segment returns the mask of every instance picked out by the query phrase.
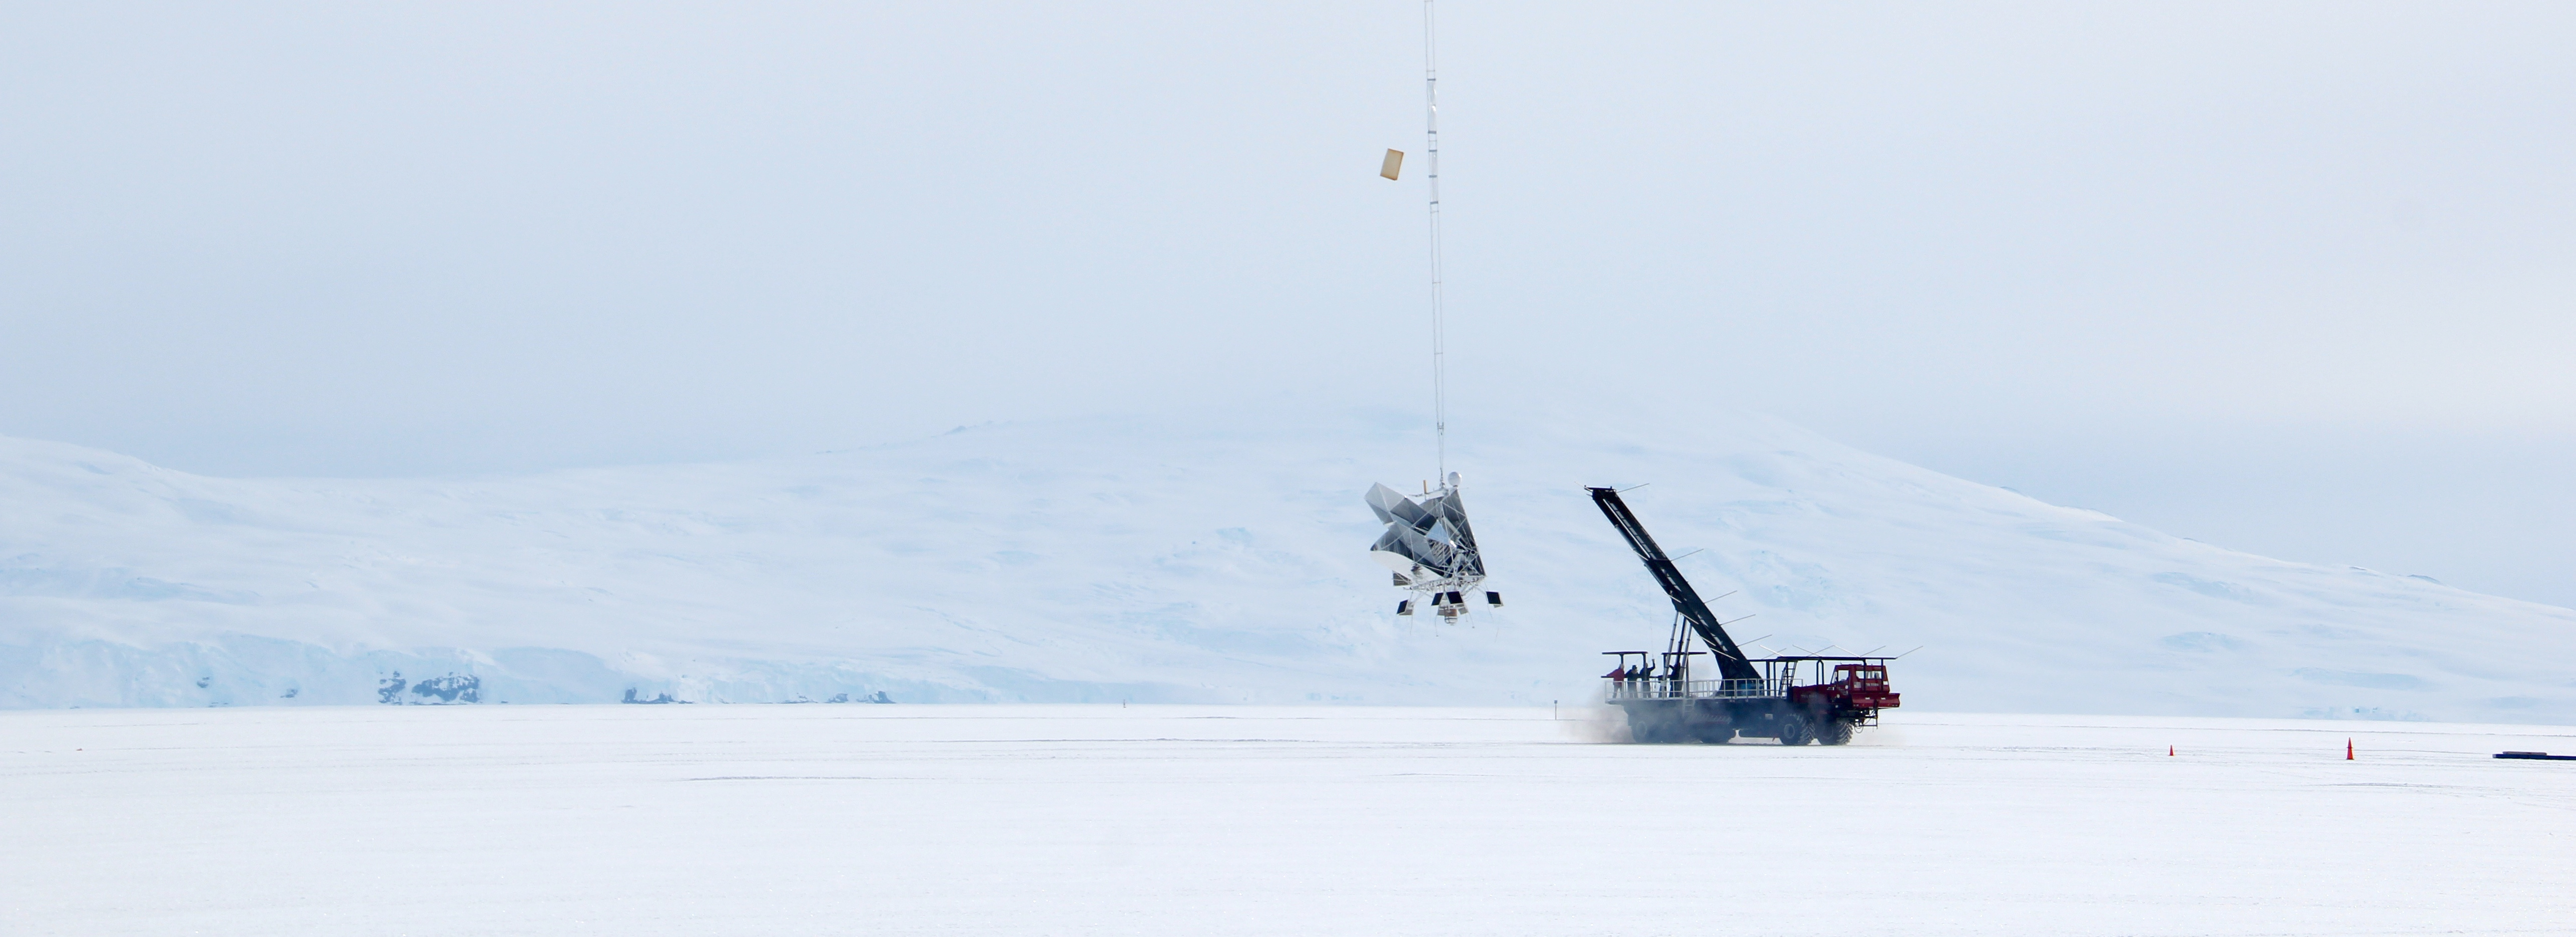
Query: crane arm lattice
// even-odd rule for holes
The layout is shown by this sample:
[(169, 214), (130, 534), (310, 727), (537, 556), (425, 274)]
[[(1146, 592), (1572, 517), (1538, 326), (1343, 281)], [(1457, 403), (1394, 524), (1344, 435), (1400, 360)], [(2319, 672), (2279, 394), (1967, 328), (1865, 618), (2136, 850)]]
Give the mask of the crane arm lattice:
[(1669, 597), (1677, 612), (1712, 653), (1725, 680), (1759, 680), (1763, 675), (1749, 661), (1696, 591), (1652, 538), (1613, 488), (1593, 487), (1587, 489), (1598, 507), (1628, 542)]

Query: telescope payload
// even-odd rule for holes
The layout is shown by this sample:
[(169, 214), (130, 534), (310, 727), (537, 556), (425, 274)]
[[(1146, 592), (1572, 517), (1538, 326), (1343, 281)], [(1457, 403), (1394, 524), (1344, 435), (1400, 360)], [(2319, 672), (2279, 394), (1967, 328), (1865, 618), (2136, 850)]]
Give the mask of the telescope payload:
[[(1485, 570), (1459, 496), (1460, 476), (1446, 469), (1445, 313), (1441, 241), (1436, 48), (1432, 1), (1424, 0), (1427, 207), (1429, 220), (1431, 308), (1430, 356), (1435, 450), (1442, 483), (1435, 491), (1426, 484), (1422, 496), (1408, 496), (1378, 483), (1364, 497), (1386, 529), (1369, 551), (1371, 558), (1391, 569), (1395, 586), (1417, 592), (1420, 597), (1399, 602), (1396, 614), (1410, 616), (1426, 600), (1444, 623), (1454, 624), (1469, 608), (1468, 598), (1484, 578)], [(1389, 148), (1382, 163), (1380, 176), (1398, 181), (1405, 154)], [(1499, 593), (1487, 591), (1483, 598), (1491, 608), (1503, 605)]]
[[(1399, 601), (1397, 615), (1410, 615), (1425, 603), (1447, 623), (1452, 623), (1469, 609), (1468, 599), (1485, 577), (1485, 569), (1460, 497), (1460, 475), (1450, 472), (1438, 489), (1410, 497), (1382, 484), (1373, 485), (1364, 500), (1386, 528), (1370, 549), (1370, 558), (1392, 570), (1392, 585), (1419, 593), (1419, 598)], [(1491, 608), (1503, 605), (1499, 592), (1486, 592), (1483, 599)]]

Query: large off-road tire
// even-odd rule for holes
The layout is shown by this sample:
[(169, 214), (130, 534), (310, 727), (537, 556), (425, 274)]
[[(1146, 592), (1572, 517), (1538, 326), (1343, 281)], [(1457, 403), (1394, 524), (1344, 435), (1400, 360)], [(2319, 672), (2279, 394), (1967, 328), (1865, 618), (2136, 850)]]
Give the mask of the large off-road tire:
[(1780, 744), (1794, 746), (1806, 744), (1814, 738), (1814, 731), (1807, 714), (1795, 712), (1781, 713), (1778, 720), (1777, 735)]
[(1851, 740), (1854, 730), (1853, 724), (1846, 719), (1835, 717), (1828, 717), (1816, 726), (1816, 734), (1818, 742), (1824, 745), (1835, 746), (1846, 744)]

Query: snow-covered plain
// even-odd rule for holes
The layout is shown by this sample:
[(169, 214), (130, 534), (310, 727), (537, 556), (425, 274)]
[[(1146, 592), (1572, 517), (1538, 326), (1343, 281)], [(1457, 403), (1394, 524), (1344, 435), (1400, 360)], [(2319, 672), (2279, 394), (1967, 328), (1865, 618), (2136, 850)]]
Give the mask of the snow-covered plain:
[(2460, 724), (1903, 714), (1848, 747), (1612, 745), (1589, 710), (1355, 707), (1105, 705), (286, 707), (0, 712), (0, 930), (14, 935), (163, 934), (1371, 934), (2174, 935), (2567, 934), (2576, 906), (2576, 763), (2494, 761), (2498, 749), (2576, 751), (2576, 728)]
[(1453, 458), (1505, 608), (1456, 631), (1391, 614), (1399, 594), (1363, 552), (1379, 531), (1359, 497), (1373, 481), (1413, 488), (1431, 445), (1410, 414), (1272, 412), (995, 424), (895, 445), (761, 461), (566, 471), (519, 477), (372, 480), (214, 479), (69, 445), (0, 438), (0, 707), (217, 706), (380, 703), (861, 700), (1055, 702), (1529, 704), (1587, 696), (1605, 650), (1659, 646), (1671, 609), (1580, 489), (1588, 484), (1640, 485), (1627, 499), (1707, 595), (1768, 648), (1908, 651), (1894, 676), (1911, 704), (1949, 710), (2576, 723), (2576, 611), (2466, 592), (2399, 572), (2296, 564), (2240, 553), (1869, 455), (1770, 419), (1714, 413), (1692, 423), (1623, 425), (1614, 413), (1455, 423)]

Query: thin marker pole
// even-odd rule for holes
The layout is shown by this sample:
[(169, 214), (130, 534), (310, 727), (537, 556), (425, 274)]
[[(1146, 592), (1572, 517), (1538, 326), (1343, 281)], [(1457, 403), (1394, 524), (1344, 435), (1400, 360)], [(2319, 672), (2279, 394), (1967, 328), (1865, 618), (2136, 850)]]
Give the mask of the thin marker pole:
[(1439, 141), (1437, 125), (1437, 69), (1434, 0), (1424, 0), (1426, 80), (1427, 171), (1429, 190), (1428, 215), (1429, 223), (1433, 336), (1432, 349), (1435, 402), (1435, 429), (1439, 471), (1446, 486), (1448, 473), (1445, 468), (1445, 311), (1441, 211), (1439, 188)]

